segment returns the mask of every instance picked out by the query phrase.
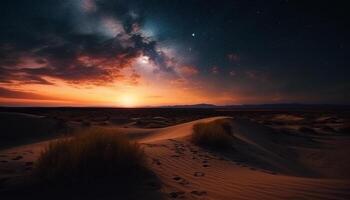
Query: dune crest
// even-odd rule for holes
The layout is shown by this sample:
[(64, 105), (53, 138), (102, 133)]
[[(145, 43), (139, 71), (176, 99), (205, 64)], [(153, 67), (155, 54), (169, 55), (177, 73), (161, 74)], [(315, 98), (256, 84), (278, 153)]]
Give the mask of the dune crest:
[[(139, 142), (143, 148), (148, 158), (148, 162), (151, 168), (159, 177), (163, 184), (161, 190), (166, 199), (277, 199), (350, 199), (350, 183), (348, 178), (339, 179), (339, 175), (329, 176), (322, 174), (322, 170), (318, 170), (316, 165), (311, 165), (301, 160), (304, 149), (315, 149), (324, 147), (310, 142), (298, 136), (282, 135), (263, 125), (244, 119), (231, 118), (231, 127), (235, 138), (233, 151), (226, 153), (213, 152), (195, 145), (189, 141), (189, 137), (192, 133), (193, 124), (206, 122), (229, 117), (211, 117), (164, 128), (155, 128), (151, 129), (110, 127), (118, 132), (123, 131), (133, 140)], [(16, 161), (6, 163), (13, 169), (19, 169), (31, 162), (35, 162), (40, 152), (48, 143), (48, 141), (39, 143), (21, 146), (1, 151), (0, 155), (13, 157), (24, 156)]]

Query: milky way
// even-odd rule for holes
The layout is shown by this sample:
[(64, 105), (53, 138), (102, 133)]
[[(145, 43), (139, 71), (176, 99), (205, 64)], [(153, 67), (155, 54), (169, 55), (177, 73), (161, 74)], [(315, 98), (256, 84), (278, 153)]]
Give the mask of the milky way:
[(0, 102), (4, 105), (40, 105), (44, 103), (50, 105), (122, 105), (121, 99), (135, 99), (135, 106), (198, 103), (233, 104), (298, 102), (303, 103), (349, 103), (349, 62), (345, 54), (350, 51), (347, 38), (345, 6), (340, 3), (330, 6), (326, 3), (314, 2), (275, 1), (267, 3), (256, 1), (185, 1), (67, 0), (63, 1), (49, 0), (44, 1), (34, 0), (5, 0), (0, 2)]

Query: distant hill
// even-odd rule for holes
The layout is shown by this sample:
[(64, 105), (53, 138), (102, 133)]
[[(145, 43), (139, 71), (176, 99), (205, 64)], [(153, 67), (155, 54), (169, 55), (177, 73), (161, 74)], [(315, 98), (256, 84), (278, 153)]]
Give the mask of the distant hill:
[(208, 108), (216, 109), (214, 108), (231, 109), (316, 109), (320, 108), (325, 109), (323, 108), (332, 109), (350, 109), (350, 105), (325, 104), (302, 104), (296, 103), (276, 104), (256, 104), (236, 105), (220, 105), (208, 104), (202, 103), (204, 104), (183, 105), (165, 106), (161, 106), (161, 108), (205, 108), (210, 109)]
[(147, 109), (168, 108), (191, 109), (189, 108), (198, 109), (236, 109), (240, 110), (264, 109), (280, 110), (311, 109), (337, 109), (350, 110), (350, 104), (306, 104), (296, 103), (274, 104), (253, 104), (231, 105), (219, 105), (202, 103), (200, 104), (178, 105), (158, 106), (151, 106), (135, 108), (106, 107), (12, 107), (0, 106), (0, 112), (12, 112), (16, 111), (17, 112), (45, 110), (59, 109), (64, 110), (83, 110), (106, 109)]
[(219, 106), (212, 104), (206, 104), (202, 103), (204, 104), (200, 104), (186, 105), (181, 105), (165, 106), (161, 106), (161, 108), (215, 108), (219, 107)]

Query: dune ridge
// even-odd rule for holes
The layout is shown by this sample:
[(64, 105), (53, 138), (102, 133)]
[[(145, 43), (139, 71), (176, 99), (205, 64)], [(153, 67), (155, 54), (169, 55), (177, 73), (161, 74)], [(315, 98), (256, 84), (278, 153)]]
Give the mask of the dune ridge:
[[(228, 117), (221, 117), (212, 117), (163, 128), (144, 129), (140, 128), (113, 128), (119, 131), (123, 130), (130, 138), (141, 144), (148, 158), (149, 164), (159, 177), (163, 184), (161, 191), (166, 199), (176, 199), (180, 198), (191, 199), (319, 199), (350, 199), (350, 183), (348, 178), (341, 179), (337, 176), (326, 176), (300, 160), (298, 155), (303, 153), (302, 149), (306, 148), (309, 143), (297, 137), (280, 135), (261, 125), (247, 120), (232, 118), (232, 128), (235, 139), (233, 154), (221, 154), (204, 149), (192, 144), (189, 140), (193, 125), (200, 122), (207, 122)], [(40, 151), (49, 143), (47, 141), (3, 150), (0, 154), (13, 157), (21, 154), (24, 158), (6, 164), (13, 169), (23, 168), (26, 163), (36, 161)], [(295, 148), (294, 143), (304, 147)], [(316, 145), (311, 148), (322, 148)], [(282, 140), (287, 137), (288, 141)]]

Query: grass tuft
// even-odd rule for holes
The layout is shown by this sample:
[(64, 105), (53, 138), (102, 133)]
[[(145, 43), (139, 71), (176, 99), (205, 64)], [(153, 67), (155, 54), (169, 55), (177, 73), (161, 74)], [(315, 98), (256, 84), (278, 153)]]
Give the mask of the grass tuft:
[(226, 119), (219, 119), (214, 121), (206, 123), (199, 123), (194, 125), (193, 129), (193, 133), (191, 137), (191, 141), (196, 144), (205, 147), (218, 150), (224, 150), (231, 149), (232, 147), (233, 136), (231, 128), (230, 120)]
[(94, 184), (106, 181), (120, 182), (122, 183), (129, 182), (142, 175), (146, 171), (145, 157), (143, 152), (137, 144), (129, 141), (125, 138), (117, 133), (104, 129), (92, 129), (76, 135), (72, 138), (58, 140), (50, 144), (42, 153), (35, 166), (34, 174), (43, 182), (49, 184), (67, 186), (74, 184), (84, 185), (89, 184)]

